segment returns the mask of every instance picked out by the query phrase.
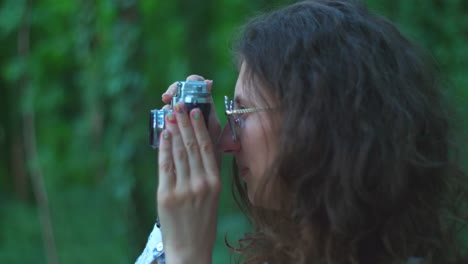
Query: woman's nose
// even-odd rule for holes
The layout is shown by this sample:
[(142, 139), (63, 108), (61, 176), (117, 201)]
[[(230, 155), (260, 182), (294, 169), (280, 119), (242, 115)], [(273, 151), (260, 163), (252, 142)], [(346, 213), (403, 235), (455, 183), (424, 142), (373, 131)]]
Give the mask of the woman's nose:
[(226, 125), (223, 130), (221, 135), (220, 140), (218, 145), (221, 151), (225, 153), (235, 153), (239, 152), (240, 148), (239, 138), (235, 143), (233, 140), (231, 131), (229, 125)]

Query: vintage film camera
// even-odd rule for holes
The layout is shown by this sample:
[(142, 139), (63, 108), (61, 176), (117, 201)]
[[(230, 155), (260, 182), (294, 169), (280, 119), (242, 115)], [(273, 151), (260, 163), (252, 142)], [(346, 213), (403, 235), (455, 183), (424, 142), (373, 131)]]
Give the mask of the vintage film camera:
[(165, 117), (169, 111), (172, 111), (175, 104), (179, 102), (184, 102), (188, 113), (195, 108), (199, 108), (203, 114), (203, 116), (207, 126), (208, 126), (208, 121), (211, 105), (211, 95), (205, 82), (201, 81), (187, 81), (185, 82), (181, 81), (177, 83), (177, 91), (173, 96), (169, 110), (165, 109), (158, 110), (157, 108), (150, 111), (149, 130), (149, 143), (154, 148), (159, 148), (159, 141), (161, 132), (165, 129)]

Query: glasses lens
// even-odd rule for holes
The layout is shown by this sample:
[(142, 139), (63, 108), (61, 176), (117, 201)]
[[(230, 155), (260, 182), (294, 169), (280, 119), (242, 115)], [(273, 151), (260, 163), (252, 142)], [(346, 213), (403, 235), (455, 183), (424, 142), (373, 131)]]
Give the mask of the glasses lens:
[(233, 116), (228, 116), (228, 119), (230, 128), (232, 135), (232, 139), (235, 143), (237, 140), (237, 133), (236, 128), (235, 121)]
[(237, 140), (237, 135), (235, 125), (234, 115), (228, 114), (228, 111), (232, 111), (233, 109), (233, 101), (231, 100), (226, 96), (225, 97), (225, 105), (226, 115), (230, 128), (232, 136), (232, 139), (235, 143)]

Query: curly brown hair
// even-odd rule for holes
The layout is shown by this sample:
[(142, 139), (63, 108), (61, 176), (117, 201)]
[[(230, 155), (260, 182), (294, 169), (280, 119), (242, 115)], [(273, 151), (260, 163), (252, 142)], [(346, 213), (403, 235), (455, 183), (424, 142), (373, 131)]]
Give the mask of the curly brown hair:
[(255, 207), (249, 202), (243, 186), (235, 176), (235, 196), (256, 229), (242, 238), (238, 247), (231, 246), (242, 255), (245, 263), (358, 263), (405, 263), (411, 257), (422, 257), (426, 263), (463, 263), (457, 232), (465, 222), (453, 219), (466, 219), (467, 184), (465, 176), (455, 161), (452, 130), (449, 122), (452, 117), (445, 99), (445, 85), (432, 59), (409, 41), (386, 19), (370, 12), (359, 2), (339, 0), (316, 0), (300, 2), (254, 18), (245, 26), (235, 45), (235, 56), (239, 62), (247, 65), (249, 80), (262, 88), (250, 92), (257, 95), (273, 94), (277, 100), (274, 105), (283, 115), (279, 124), (278, 154), (273, 167), (265, 174), (266, 181), (274, 183), (277, 210)]

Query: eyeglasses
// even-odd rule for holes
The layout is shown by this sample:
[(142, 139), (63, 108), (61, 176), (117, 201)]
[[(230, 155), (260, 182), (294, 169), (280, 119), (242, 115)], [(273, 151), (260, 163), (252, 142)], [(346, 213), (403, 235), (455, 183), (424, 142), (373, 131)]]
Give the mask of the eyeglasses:
[(227, 97), (229, 96), (225, 96), (225, 114), (227, 118), (230, 128), (232, 135), (232, 139), (235, 143), (238, 139), (238, 133), (237, 128), (240, 127), (244, 127), (245, 122), (241, 115), (243, 114), (269, 110), (272, 108), (250, 108), (238, 109), (234, 109), (234, 102)]

